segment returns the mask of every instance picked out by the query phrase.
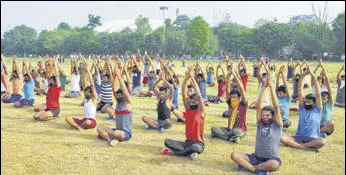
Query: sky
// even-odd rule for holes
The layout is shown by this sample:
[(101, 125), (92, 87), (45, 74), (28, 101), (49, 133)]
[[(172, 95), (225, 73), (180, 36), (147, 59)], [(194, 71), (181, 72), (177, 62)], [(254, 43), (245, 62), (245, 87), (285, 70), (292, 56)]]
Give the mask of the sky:
[[(252, 27), (258, 19), (266, 19), (271, 20), (276, 17), (280, 22), (286, 22), (292, 17), (298, 15), (311, 14), (313, 13), (311, 5), (313, 3), (318, 7), (323, 8), (325, 2), (317, 1), (237, 1), (203, 1), (199, 2), (191, 1), (122, 1), (113, 2), (109, 1), (86, 2), (78, 1), (55, 1), (51, 2), (37, 1), (26, 2), (16, 1), (13, 2), (9, 1), (5, 2), (1, 1), (1, 37), (5, 31), (7, 31), (18, 25), (24, 24), (28, 26), (36, 29), (38, 33), (44, 29), (52, 30), (57, 27), (60, 22), (66, 22), (73, 26), (81, 27), (88, 23), (88, 14), (100, 15), (102, 18), (101, 22), (105, 24), (117, 20), (135, 19), (139, 14), (150, 19), (163, 20), (163, 14), (159, 7), (163, 5), (169, 6), (164, 17), (174, 19), (176, 18), (176, 9), (179, 8), (179, 14), (194, 17), (201, 16), (210, 24), (214, 24), (224, 19), (225, 14), (229, 13), (231, 21), (250, 27)], [(328, 13), (331, 18), (335, 18), (337, 14), (345, 11), (345, 1), (330, 1), (328, 4)]]

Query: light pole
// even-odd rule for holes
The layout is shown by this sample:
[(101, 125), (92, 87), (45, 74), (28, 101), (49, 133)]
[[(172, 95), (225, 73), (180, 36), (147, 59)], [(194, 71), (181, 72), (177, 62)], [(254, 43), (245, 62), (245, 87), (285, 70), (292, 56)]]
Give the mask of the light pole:
[(164, 58), (164, 50), (163, 45), (164, 47), (165, 33), (165, 10), (168, 10), (168, 6), (160, 6), (160, 10), (164, 11), (163, 12), (163, 37), (162, 39), (161, 50)]

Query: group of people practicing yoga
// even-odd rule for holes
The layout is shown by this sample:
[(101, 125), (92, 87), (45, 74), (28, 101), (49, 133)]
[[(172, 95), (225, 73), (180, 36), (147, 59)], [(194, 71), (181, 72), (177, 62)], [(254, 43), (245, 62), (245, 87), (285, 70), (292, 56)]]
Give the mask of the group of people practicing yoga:
[[(236, 171), (245, 171), (260, 174), (267, 174), (278, 169), (281, 164), (279, 153), (279, 146), (280, 142), (290, 147), (318, 152), (325, 144), (325, 138), (334, 132), (334, 122), (332, 118), (333, 106), (344, 107), (345, 103), (345, 76), (341, 74), (345, 69), (343, 64), (337, 75), (337, 91), (335, 103), (329, 78), (321, 60), (317, 64), (316, 68), (312, 71), (306, 61), (293, 63), (292, 61), (276, 70), (275, 60), (267, 63), (263, 60), (253, 62), (253, 75), (258, 81), (258, 99), (249, 105), (247, 94), (248, 71), (243, 57), (236, 62), (228, 60), (217, 65), (215, 76), (213, 66), (209, 63), (204, 70), (199, 63), (188, 65), (181, 86), (179, 76), (174, 70), (175, 65), (160, 58), (156, 58), (156, 68), (146, 52), (143, 56), (132, 57), (125, 65), (117, 60), (113, 63), (109, 58), (102, 61), (99, 57), (93, 61), (90, 70), (85, 59), (71, 59), (71, 82), (66, 81), (66, 76), (57, 59), (48, 59), (44, 61), (40, 59), (36, 68), (24, 58), (21, 71), (15, 57), (13, 58), (11, 75), (5, 63), (5, 57), (1, 55), (1, 99), (3, 103), (13, 103), (14, 107), (21, 108), (26, 106), (33, 107), (35, 112), (33, 119), (39, 121), (52, 120), (60, 116), (60, 95), (66, 84), (70, 83), (70, 91), (66, 93), (65, 98), (77, 98), (84, 94), (84, 98), (80, 105), (84, 107), (84, 117), (66, 116), (65, 120), (72, 128), (80, 130), (95, 128), (97, 124), (96, 119), (96, 112), (107, 113), (107, 120), (115, 120), (115, 128), (101, 126), (97, 127), (98, 139), (104, 140), (113, 146), (120, 142), (129, 141), (132, 137), (132, 96), (157, 98), (157, 117), (142, 116), (144, 130), (155, 130), (168, 133), (173, 124), (171, 114), (176, 117), (178, 122), (185, 123), (185, 142), (166, 138), (163, 142), (166, 148), (159, 153), (163, 155), (187, 156), (194, 160), (205, 150), (204, 124), (207, 115), (208, 103), (226, 103), (228, 107), (220, 117), (227, 118), (227, 124), (223, 127), (211, 127), (211, 137), (237, 144), (247, 135), (247, 109), (255, 109), (257, 130), (256, 134), (255, 153), (251, 154), (232, 152), (231, 159), (237, 164)], [(288, 136), (284, 133), (292, 124), (290, 120), (290, 111), (295, 111), (299, 113), (299, 121), (295, 136)], [(34, 106), (34, 94), (46, 96), (46, 103)], [(217, 95), (207, 95), (206, 89), (217, 86)], [(179, 92), (180, 88), (184, 109), (179, 108), (178, 103)], [(304, 89), (311, 87), (312, 92), (304, 96)], [(292, 97), (288, 86), (292, 81), (293, 91)], [(298, 108), (290, 108), (291, 103), (298, 103)], [(143, 90), (142, 85), (147, 86), (149, 90)], [(8, 85), (12, 81), (12, 92)], [(115, 100), (115, 109), (113, 105), (113, 96)], [(287, 75), (284, 74), (287, 67)], [(142, 71), (141, 62), (144, 66)], [(223, 66), (227, 69), (225, 73)], [(320, 69), (320, 74), (316, 73)]]

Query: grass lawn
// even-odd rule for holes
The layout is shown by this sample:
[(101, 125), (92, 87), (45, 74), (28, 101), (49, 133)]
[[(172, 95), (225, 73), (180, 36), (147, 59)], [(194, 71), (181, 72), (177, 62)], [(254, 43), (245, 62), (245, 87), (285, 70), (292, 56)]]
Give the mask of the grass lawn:
[[(148, 131), (144, 129), (145, 126), (141, 119), (143, 115), (156, 117), (156, 98), (143, 98), (133, 97), (133, 135), (130, 141), (121, 143), (111, 148), (106, 142), (96, 139), (96, 129), (85, 130), (81, 132), (71, 129), (63, 118), (67, 116), (74, 116), (83, 117), (83, 108), (79, 105), (83, 98), (69, 99), (62, 97), (71, 89), (69, 84), (67, 90), (62, 92), (60, 97), (61, 117), (53, 121), (39, 122), (33, 120), (34, 113), (32, 108), (15, 109), (11, 104), (1, 104), (1, 173), (8, 175), (31, 174), (101, 174), (136, 174), (140, 175), (151, 174), (157, 175), (168, 174), (241, 174), (235, 170), (236, 165), (230, 158), (231, 152), (253, 153), (255, 149), (256, 126), (255, 121), (255, 110), (248, 109), (247, 118), (247, 136), (237, 145), (210, 137), (210, 128), (214, 126), (226, 126), (228, 121), (220, 116), (227, 108), (227, 104), (209, 104), (204, 129), (206, 147), (203, 153), (199, 156), (197, 161), (193, 161), (188, 158), (163, 156), (158, 153), (164, 148), (163, 141), (167, 138), (181, 140), (185, 140), (185, 125), (174, 122), (177, 121), (172, 113), (173, 128), (162, 133), (152, 130)], [(334, 107), (333, 116), (336, 125), (335, 133), (327, 138), (327, 143), (318, 153), (293, 149), (280, 144), (280, 157), (282, 161), (282, 165), (278, 171), (272, 174), (302, 174), (306, 175), (315, 174), (321, 174), (340, 175), (345, 173), (345, 109)], [(247, 95), (250, 103), (256, 99), (257, 93), (257, 78), (252, 77), (252, 63), (247, 63), (249, 77)], [(342, 63), (326, 63), (325, 66), (332, 83), (334, 98), (336, 94), (336, 75)], [(295, 135), (298, 123), (298, 113), (290, 112), (292, 127), (287, 130), (287, 135)], [(106, 120), (106, 115), (97, 113), (97, 126), (106, 126), (115, 127), (115, 122)], [(185, 69), (180, 61), (173, 61), (176, 66), (175, 71), (179, 74), (182, 82)], [(66, 61), (61, 66), (66, 73), (70, 75), (70, 62)], [(207, 91), (208, 95), (217, 95), (217, 87), (208, 87)], [(45, 103), (45, 96), (35, 96), (35, 104)], [(7, 67), (11, 69), (11, 58), (6, 58)], [(180, 111), (183, 107), (182, 99), (180, 94), (179, 99)], [(309, 66), (313, 69), (317, 63), (312, 61)], [(288, 83), (292, 95), (292, 83)], [(22, 58), (19, 58), (20, 68), (22, 63)], [(219, 63), (213, 61), (214, 68)], [(207, 60), (201, 64), (206, 67)], [(286, 62), (280, 62), (276, 65), (286, 64)], [(296, 102), (290, 105), (297, 107)], [(36, 62), (32, 58), (32, 63)]]

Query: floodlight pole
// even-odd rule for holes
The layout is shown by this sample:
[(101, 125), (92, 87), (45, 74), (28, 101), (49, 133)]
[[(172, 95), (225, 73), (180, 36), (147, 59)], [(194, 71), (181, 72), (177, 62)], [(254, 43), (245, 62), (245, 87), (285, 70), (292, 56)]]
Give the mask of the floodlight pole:
[(163, 46), (164, 48), (165, 33), (165, 10), (168, 10), (168, 6), (160, 6), (160, 10), (164, 11), (163, 12), (163, 35), (162, 39), (161, 50), (164, 58), (164, 50)]

